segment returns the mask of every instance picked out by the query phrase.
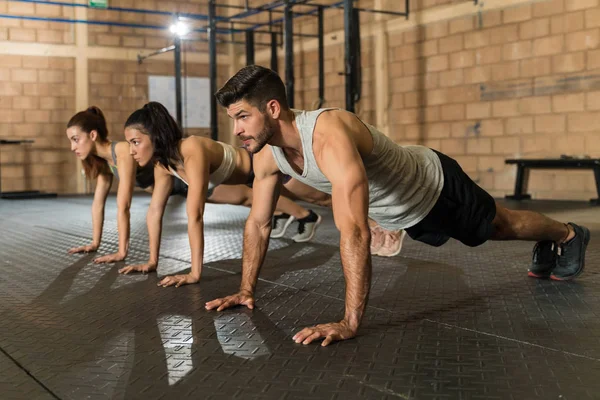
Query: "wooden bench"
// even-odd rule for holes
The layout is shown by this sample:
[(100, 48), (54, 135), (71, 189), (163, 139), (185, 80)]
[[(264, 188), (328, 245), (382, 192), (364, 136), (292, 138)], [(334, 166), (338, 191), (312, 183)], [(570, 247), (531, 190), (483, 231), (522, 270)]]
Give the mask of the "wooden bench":
[(506, 164), (517, 164), (517, 172), (515, 184), (514, 194), (505, 196), (508, 199), (517, 200), (530, 199), (531, 197), (527, 192), (529, 173), (531, 169), (592, 169), (594, 173), (598, 197), (589, 201), (595, 205), (600, 205), (600, 159), (584, 159), (566, 158), (548, 159), (510, 159), (504, 160)]

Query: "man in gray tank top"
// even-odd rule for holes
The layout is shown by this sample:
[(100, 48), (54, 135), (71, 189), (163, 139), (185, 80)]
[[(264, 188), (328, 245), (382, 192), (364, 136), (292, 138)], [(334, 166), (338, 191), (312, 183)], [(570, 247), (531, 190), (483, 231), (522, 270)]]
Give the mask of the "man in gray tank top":
[(220, 310), (236, 305), (254, 306), (254, 294), (259, 272), (267, 251), (273, 211), (279, 192), (282, 174), (287, 174), (312, 187), (331, 194), (335, 222), (340, 232), (340, 252), (346, 284), (345, 313), (342, 321), (305, 328), (294, 336), (295, 342), (307, 344), (317, 339), (324, 339), (322, 345), (355, 336), (364, 314), (370, 286), (371, 268), (369, 217), (387, 229), (404, 229), (411, 238), (438, 247), (453, 238), (469, 246), (477, 246), (489, 240), (536, 240), (529, 277), (571, 280), (583, 271), (585, 251), (590, 238), (589, 229), (572, 223), (564, 224), (535, 212), (510, 210), (498, 205), (490, 195), (472, 181), (455, 160), (437, 151), (421, 146), (398, 146), (380, 132), (351, 113), (336, 109), (309, 111), (292, 110), (288, 107), (284, 83), (276, 73), (266, 68), (253, 65), (243, 68), (217, 92), (216, 97), (234, 121), (234, 132), (254, 154), (254, 201), (245, 228), (241, 287), (237, 294), (207, 302), (206, 308)]

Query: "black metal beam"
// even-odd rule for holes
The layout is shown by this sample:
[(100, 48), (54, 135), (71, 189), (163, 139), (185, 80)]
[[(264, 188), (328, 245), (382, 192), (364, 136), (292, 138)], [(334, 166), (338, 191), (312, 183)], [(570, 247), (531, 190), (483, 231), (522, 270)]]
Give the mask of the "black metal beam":
[[(256, 8), (248, 7), (248, 6), (247, 2), (246, 5), (242, 6), (237, 5), (221, 4), (217, 4), (216, 7), (221, 8), (237, 9), (241, 10), (250, 11), (257, 10)], [(282, 14), (283, 14), (283, 11), (277, 10), (269, 10), (275, 13)]]
[[(269, 34), (274, 33), (278, 35), (283, 35), (283, 32), (270, 31), (266, 30), (249, 29), (256, 33), (262, 33)], [(309, 37), (314, 38), (318, 36), (315, 34), (295, 33), (292, 35), (295, 37)]]
[[(236, 14), (226, 17), (218, 18), (218, 22), (227, 22), (235, 19), (239, 19), (244, 18), (258, 14), (265, 11), (271, 11), (286, 4), (287, 0), (282, 1), (278, 0), (258, 7), (252, 8), (247, 11)], [(285, 10), (284, 13), (285, 16)]]
[[(218, 29), (218, 32), (223, 34), (230, 33), (244, 33), (250, 29), (256, 33), (262, 33), (269, 34), (274, 32), (279, 35), (283, 35), (283, 32), (279, 31), (272, 31), (272, 25), (273, 24), (269, 25), (269, 30), (261, 30), (253, 27), (257, 25), (255, 22), (233, 21), (229, 21), (231, 26), (228, 31), (222, 28)], [(318, 37), (314, 34), (294, 33), (294, 36), (301, 37)], [(240, 28), (234, 28), (234, 24), (238, 24), (248, 26), (252, 27), (248, 29)], [(206, 29), (200, 28), (193, 31), (195, 32), (204, 32)]]
[[(226, 22), (230, 24), (230, 29), (216, 28), (217, 33), (224, 34), (228, 34), (243, 33), (248, 30), (253, 30), (258, 33), (267, 33), (269, 34), (273, 32), (271, 28), (272, 25), (284, 20), (284, 18), (266, 23), (253, 23), (242, 21), (233, 21), (229, 20), (225, 21), (215, 21), (215, 25), (221, 22)], [(208, 26), (204, 26), (192, 30), (191, 32), (203, 33), (208, 31)], [(300, 16), (314, 16), (314, 12), (300, 14), (296, 13), (292, 13), (293, 18)], [(312, 34), (297, 33), (293, 36), (304, 37), (315, 37), (318, 35)], [(250, 28), (234, 28), (235, 24), (250, 26)], [(144, 27), (160, 29), (167, 29), (162, 27), (144, 26)], [(268, 26), (270, 30), (260, 30), (257, 28)], [(283, 32), (276, 32), (280, 35), (283, 35)], [(0, 17), (2, 17), (1, 13)]]
[(399, 16), (407, 16), (407, 13), (405, 12), (392, 11), (384, 10), (369, 9), (361, 8), (354, 8), (357, 10), (361, 12), (375, 13)]
[[(225, 40), (217, 38), (216, 39), (216, 43), (219, 44), (229, 44), (244, 45), (245, 47), (246, 42), (241, 40)], [(210, 43), (210, 40), (205, 38), (187, 38), (184, 40), (189, 41), (205, 42)], [(270, 47), (271, 45), (270, 43), (264, 42), (256, 42), (255, 40), (254, 44), (255, 46), (259, 46)]]
[(177, 122), (182, 129), (183, 127), (182, 97), (182, 84), (181, 61), (181, 39), (179, 36), (175, 36), (174, 43), (174, 53), (175, 75), (175, 83), (176, 105), (176, 116)]
[[(234, 28), (233, 33), (238, 33), (250, 31), (257, 33), (269, 34), (274, 33), (278, 35), (282, 35), (285, 33), (276, 31), (268, 30), (262, 30), (250, 28), (251, 29), (243, 29), (245, 30), (235, 29)], [(314, 34), (294, 33), (293, 36), (298, 37), (310, 37), (314, 38), (318, 35)]]
[(278, 38), (275, 32), (274, 31), (271, 35), (271, 69), (276, 72), (278, 72)]
[(322, 108), (324, 101), (324, 12), (322, 7), (318, 7), (318, 59), (318, 67), (319, 73), (318, 78), (319, 90), (319, 98), (317, 108)]
[[(237, 25), (252, 26), (256, 25), (256, 22), (235, 21), (234, 21), (227, 21), (230, 25), (232, 30), (234, 30), (236, 29), (232, 27), (237, 24)], [(238, 29), (243, 29), (245, 30), (247, 28), (240, 28)]]
[(356, 9), (353, 10), (352, 31), (353, 40), (352, 38), (353, 61), (352, 79), (353, 83), (353, 100), (355, 105), (360, 100), (362, 92), (361, 91), (362, 80), (361, 59), (361, 48), (360, 25), (360, 11)]
[(210, 120), (211, 132), (211, 138), (214, 140), (218, 140), (218, 121), (216, 97), (214, 95), (217, 90), (216, 86), (217, 78), (217, 65), (216, 38), (215, 25), (216, 13), (215, 0), (209, 0), (209, 29), (208, 33), (209, 39), (209, 65), (210, 87), (210, 96), (211, 116)]
[[(385, 10), (370, 9), (364, 8), (352, 7), (356, 10), (363, 12), (376, 13), (408, 17), (408, 4), (409, 0), (405, 0), (406, 7), (406, 11), (404, 12)], [(326, 5), (326, 4), (313, 3), (309, 3), (310, 0), (306, 0), (308, 1), (303, 3), (298, 3), (298, 5), (307, 6), (317, 7), (334, 8), (342, 8), (343, 6), (338, 3)], [(345, 0), (344, 3), (345, 5)]]
[[(316, 17), (317, 11), (317, 7), (313, 10), (308, 12), (302, 13), (292, 13), (292, 14), (294, 18), (304, 16), (309, 16)], [(270, 24), (282, 22), (284, 21), (284, 18), (279, 19), (274, 21), (270, 21), (269, 23), (257, 23), (254, 27), (254, 29), (265, 26), (269, 26)], [(327, 8), (336, 7), (343, 3), (343, 0), (340, 0), (339, 2), (331, 5), (323, 6), (323, 8)]]
[(354, 90), (353, 71), (354, 67), (353, 46), (353, 31), (352, 27), (353, 17), (353, 0), (344, 0), (344, 27), (345, 49), (345, 105), (347, 111), (354, 112)]
[(284, 32), (285, 54), (285, 73), (286, 93), (289, 107), (294, 107), (294, 61), (293, 38), (292, 4), (291, 0), (284, 0), (285, 5), (284, 8)]
[(254, 31), (250, 30), (246, 30), (246, 65), (251, 65), (255, 63), (255, 59), (254, 54), (255, 56), (254, 37)]

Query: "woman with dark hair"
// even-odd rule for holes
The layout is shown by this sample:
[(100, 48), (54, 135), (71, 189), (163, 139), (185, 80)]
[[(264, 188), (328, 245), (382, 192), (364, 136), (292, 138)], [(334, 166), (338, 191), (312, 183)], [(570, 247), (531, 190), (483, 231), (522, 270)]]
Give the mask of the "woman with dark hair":
[[(168, 195), (171, 189), (172, 176), (179, 178), (189, 186), (186, 205), (188, 217), (188, 232), (191, 250), (191, 270), (189, 274), (165, 277), (158, 285), (162, 287), (195, 283), (199, 281), (203, 262), (204, 246), (203, 215), (206, 202), (251, 206), (253, 190), (249, 187), (253, 179), (252, 168), (252, 159), (249, 152), (245, 149), (207, 138), (197, 136), (183, 137), (183, 132), (164, 106), (156, 102), (150, 102), (130, 115), (125, 125), (125, 135), (134, 159), (142, 167), (153, 166), (155, 184), (147, 216), (150, 251), (150, 258), (147, 264), (127, 266), (118, 271), (125, 274), (134, 271), (147, 272), (156, 270), (158, 264), (162, 219)], [(299, 243), (311, 240), (321, 220), (320, 216), (280, 195), (276, 208), (289, 216), (282, 227), (284, 231), (291, 222), (298, 221), (298, 232), (293, 239)]]
[(119, 179), (117, 197), (117, 225), (119, 236), (118, 252), (96, 258), (94, 263), (104, 263), (121, 261), (126, 258), (128, 250), (130, 227), (130, 208), (134, 185), (151, 192), (154, 181), (152, 168), (138, 168), (134, 160), (129, 153), (129, 145), (125, 142), (109, 141), (106, 121), (102, 111), (97, 107), (93, 106), (74, 115), (68, 123), (66, 132), (71, 144), (71, 149), (82, 162), (86, 177), (97, 180), (92, 208), (92, 216), (93, 238), (91, 244), (70, 249), (70, 254), (94, 252), (100, 247), (103, 227), (105, 203), (113, 181), (113, 175)]

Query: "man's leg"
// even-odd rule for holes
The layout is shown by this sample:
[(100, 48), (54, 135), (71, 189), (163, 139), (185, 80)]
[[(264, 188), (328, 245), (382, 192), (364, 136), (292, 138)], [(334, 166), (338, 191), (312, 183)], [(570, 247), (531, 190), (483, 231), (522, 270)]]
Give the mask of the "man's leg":
[(540, 213), (522, 210), (511, 210), (496, 204), (496, 215), (492, 223), (494, 228), (491, 240), (530, 240), (537, 241), (534, 251), (532, 265), (529, 271), (529, 276), (537, 278), (551, 278), (555, 280), (571, 280), (582, 273), (585, 265), (585, 252), (591, 235), (587, 228), (571, 223), (566, 224), (552, 219)]
[(575, 236), (575, 232), (572, 226), (560, 222), (552, 219), (540, 213), (524, 210), (511, 210), (501, 206), (496, 202), (496, 215), (492, 223), (494, 229), (491, 240), (521, 240), (544, 241), (552, 241), (560, 244), (570, 240)]
[[(591, 235), (588, 230), (573, 223), (565, 224), (554, 220), (537, 212), (510, 210), (500, 205), (465, 173), (457, 162), (444, 154), (436, 152), (441, 162), (444, 175), (444, 185), (438, 201), (428, 216), (415, 226), (407, 229), (407, 233), (413, 237), (424, 237), (428, 239), (430, 234), (443, 234), (456, 239), (469, 246), (478, 246), (489, 240), (525, 240), (538, 241), (534, 248), (532, 264), (528, 275), (535, 277), (548, 277), (558, 280), (572, 279), (582, 273), (584, 267), (585, 251)], [(435, 245), (433, 241), (421, 240)]]

